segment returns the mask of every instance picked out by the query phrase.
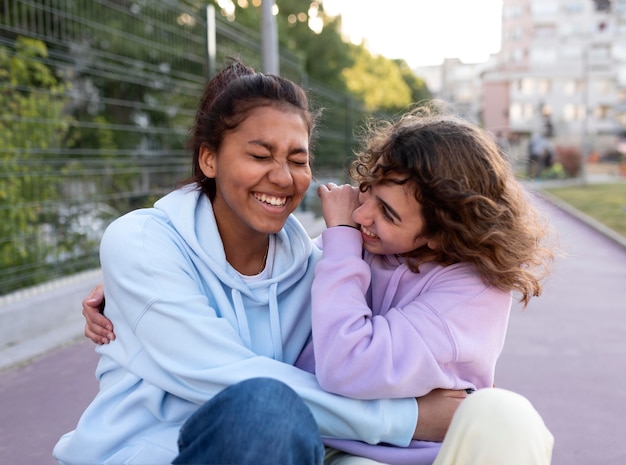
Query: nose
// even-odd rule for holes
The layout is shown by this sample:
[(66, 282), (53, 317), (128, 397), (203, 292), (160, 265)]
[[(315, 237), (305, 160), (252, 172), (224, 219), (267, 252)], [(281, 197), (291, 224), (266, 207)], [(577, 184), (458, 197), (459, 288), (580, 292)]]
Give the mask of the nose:
[(289, 167), (288, 163), (276, 162), (268, 174), (268, 179), (273, 183), (281, 187), (286, 187), (290, 186), (293, 182), (293, 177)]
[(371, 216), (368, 210), (367, 193), (361, 192), (359, 194), (359, 200), (360, 206), (355, 209), (352, 215), (352, 220), (361, 225), (367, 226), (371, 224)]

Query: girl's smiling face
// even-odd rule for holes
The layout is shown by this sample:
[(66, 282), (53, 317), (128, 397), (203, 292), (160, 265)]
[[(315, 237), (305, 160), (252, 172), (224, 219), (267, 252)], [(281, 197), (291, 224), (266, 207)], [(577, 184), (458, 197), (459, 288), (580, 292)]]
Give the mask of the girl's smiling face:
[(253, 109), (237, 128), (226, 133), (217, 154), (203, 146), (199, 160), (201, 169), (206, 176), (216, 180), (216, 195), (212, 205), (222, 235), (228, 230), (239, 235), (276, 233), (283, 227), (288, 217), (300, 203), (311, 181), (308, 127), (302, 115), (296, 109), (263, 106)]
[(416, 198), (413, 192), (407, 184), (397, 184), (393, 179), (383, 183), (373, 184), (364, 192), (359, 195), (360, 206), (353, 212), (353, 220), (361, 226), (364, 248), (371, 253), (384, 255), (393, 254), (404, 254), (426, 245), (431, 248), (435, 248), (436, 244), (422, 235), (425, 228), (421, 205)]

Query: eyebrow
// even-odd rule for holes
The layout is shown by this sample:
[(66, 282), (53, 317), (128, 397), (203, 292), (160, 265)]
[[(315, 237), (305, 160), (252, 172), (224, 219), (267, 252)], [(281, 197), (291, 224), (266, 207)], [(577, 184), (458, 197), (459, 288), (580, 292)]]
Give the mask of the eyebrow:
[(402, 221), (402, 219), (398, 213), (386, 202), (379, 196), (376, 196), (376, 200), (386, 208), (391, 215), (391, 216), (395, 217), (398, 221)]
[[(248, 141), (249, 144), (256, 145), (264, 148), (271, 152), (273, 150), (274, 146), (271, 144), (262, 140), (255, 139)], [(292, 149), (288, 153), (289, 155), (303, 153), (309, 155), (309, 149), (302, 147), (297, 147)]]

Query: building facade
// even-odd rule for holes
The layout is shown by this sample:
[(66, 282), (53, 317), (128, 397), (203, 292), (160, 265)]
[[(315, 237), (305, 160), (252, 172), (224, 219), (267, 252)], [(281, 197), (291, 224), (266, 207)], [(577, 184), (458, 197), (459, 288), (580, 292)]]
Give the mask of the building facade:
[[(439, 88), (433, 89), (437, 95), (472, 112), (472, 118), (479, 121), (495, 134), (503, 134), (513, 141), (524, 140), (533, 134), (547, 134), (555, 144), (578, 145), (587, 155), (593, 151), (601, 154), (614, 149), (626, 128), (626, 0), (503, 0), (501, 51), (487, 63), (469, 65), (448, 60), (440, 67)], [(454, 76), (467, 75), (462, 81)], [(473, 82), (471, 91), (467, 91), (469, 82)], [(467, 95), (473, 102), (464, 101)]]

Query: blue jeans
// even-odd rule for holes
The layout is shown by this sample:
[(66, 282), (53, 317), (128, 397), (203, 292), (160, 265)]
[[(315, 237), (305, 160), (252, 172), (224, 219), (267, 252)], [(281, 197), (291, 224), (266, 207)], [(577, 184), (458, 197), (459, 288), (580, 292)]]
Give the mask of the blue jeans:
[(301, 398), (286, 384), (270, 378), (256, 378), (241, 382), (225, 389), (198, 409), (182, 426), (179, 437), (179, 454), (172, 464), (293, 465), (319, 465), (323, 463), (324, 449), (318, 427), (310, 411)]

